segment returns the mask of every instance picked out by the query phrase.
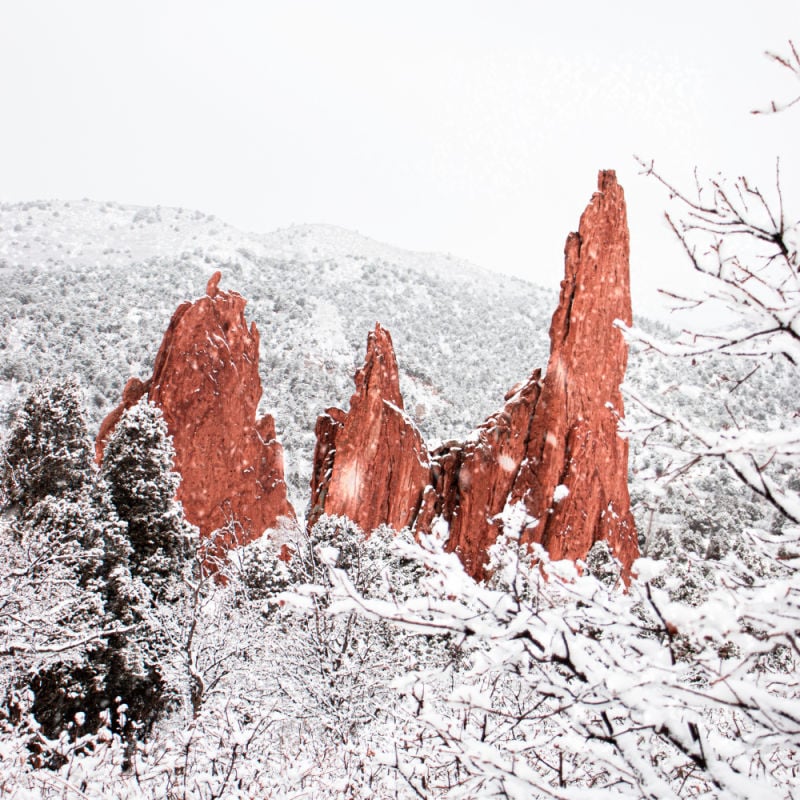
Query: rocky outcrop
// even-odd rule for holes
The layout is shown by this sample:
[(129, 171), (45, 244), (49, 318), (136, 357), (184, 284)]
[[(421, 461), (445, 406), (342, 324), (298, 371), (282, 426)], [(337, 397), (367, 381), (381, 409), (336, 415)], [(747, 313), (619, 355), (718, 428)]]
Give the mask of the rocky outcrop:
[(617, 432), (618, 419), (624, 414), (620, 388), (627, 362), (627, 346), (614, 320), (631, 323), (629, 276), (629, 243), (624, 196), (612, 170), (599, 174), (598, 191), (581, 217), (579, 231), (568, 236), (565, 251), (565, 276), (550, 332), (551, 352), (544, 380), (536, 371), (522, 388), (510, 391), (504, 409), (487, 420), (464, 444), (451, 444), (432, 454), (432, 477), (415, 530), (430, 532), (437, 517), (449, 525), (448, 549), (459, 553), (467, 571), (476, 578), (484, 578), (488, 549), (506, 525), (513, 524), (523, 543), (542, 545), (553, 559), (585, 559), (594, 542), (605, 540), (621, 563), (625, 580), (639, 551), (627, 486), (628, 444)]
[(484, 578), (487, 551), (503, 528), (503, 514), (512, 487), (527, 449), (529, 428), (540, 390), (540, 370), (536, 370), (524, 385), (515, 387), (507, 393), (504, 408), (487, 419), (465, 443), (448, 443), (432, 453), (432, 484), (426, 489), (423, 506), (416, 524), (417, 532), (430, 532), (437, 518), (444, 520), (449, 526), (447, 549), (458, 553), (466, 571), (478, 580)]
[(405, 413), (400, 389), (397, 363), (389, 332), (376, 323), (375, 330), (368, 335), (366, 361), (355, 377), (356, 390), (351, 398), (349, 412), (331, 408), (318, 418), (316, 427), (317, 439), (312, 471), (312, 505), (308, 522), (310, 528), (322, 514), (346, 516), (368, 534), (382, 523), (399, 530), (413, 523), (419, 510), (424, 489), (431, 479), (428, 454), (418, 429)]
[(613, 170), (599, 173), (598, 189), (581, 217), (578, 233), (569, 234), (565, 248), (565, 273), (559, 303), (550, 328), (551, 352), (546, 373), (530, 427), (526, 454), (509, 496), (510, 504), (523, 503), (528, 519), (521, 532), (522, 543), (540, 543), (554, 559), (584, 559), (595, 541), (606, 540), (627, 574), (639, 551), (627, 486), (628, 442), (618, 434), (618, 422), (624, 412), (620, 389), (627, 363), (627, 346), (615, 320), (632, 323), (629, 277), (629, 240), (624, 195)]
[(227, 532), (220, 542), (222, 548), (259, 537), (264, 530), (275, 526), (281, 517), (295, 517), (287, 498), (283, 470), (283, 450), (276, 438), (274, 420), (269, 416), (255, 418), (262, 390), (259, 375), (259, 335), (254, 322), (249, 328), (244, 315), (245, 299), (237, 293), (219, 290), (220, 275), (217, 271), (208, 282), (205, 298), (181, 304), (173, 315), (157, 355), (152, 377), (144, 382), (132, 378), (125, 387), (122, 403), (103, 421), (96, 445), (98, 462), (102, 459), (104, 444), (124, 410), (145, 395), (162, 410), (175, 450), (175, 469), (182, 477), (178, 495), (188, 520), (197, 525), (204, 537), (224, 528)]
[[(448, 526), (447, 548), (458, 553), (470, 575), (485, 578), (488, 550), (500, 533), (513, 527), (523, 544), (541, 544), (553, 559), (585, 559), (595, 541), (606, 541), (622, 564), (626, 580), (639, 549), (627, 489), (628, 445), (616, 430), (624, 409), (619, 389), (627, 363), (627, 348), (615, 320), (631, 323), (628, 235), (624, 195), (612, 171), (600, 172), (598, 188), (565, 248), (565, 276), (550, 331), (551, 353), (544, 378), (538, 370), (507, 394), (503, 409), (486, 420), (464, 443), (451, 442), (429, 454), (418, 430), (405, 412), (391, 336), (378, 324), (368, 336), (365, 364), (358, 371), (348, 412), (330, 407), (317, 419), (308, 526), (312, 527), (322, 514), (346, 516), (368, 534), (383, 523), (397, 530), (412, 526), (419, 535)], [(206, 535), (226, 527), (230, 533), (224, 545), (252, 540), (284, 516), (295, 516), (286, 498), (282, 452), (271, 416), (255, 420), (261, 389), (258, 373), (259, 332), (244, 320), (244, 299), (236, 293), (219, 291), (219, 272), (209, 282), (205, 297), (177, 308), (159, 351), (152, 376), (146, 383), (132, 378), (125, 387), (122, 404), (106, 418), (97, 440), (98, 461), (106, 440), (124, 410), (145, 395), (162, 409), (176, 449), (176, 469), (183, 476), (178, 495), (189, 519)]]

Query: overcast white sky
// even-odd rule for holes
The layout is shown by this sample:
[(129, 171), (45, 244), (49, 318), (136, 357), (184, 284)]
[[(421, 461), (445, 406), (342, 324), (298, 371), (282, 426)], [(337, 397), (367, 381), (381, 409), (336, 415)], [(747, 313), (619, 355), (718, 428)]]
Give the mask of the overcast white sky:
[(450, 252), (485, 266), (556, 287), (563, 271), (563, 244), (594, 189), (598, 168), (615, 168), (629, 200), (635, 311), (653, 311), (655, 285), (686, 280), (679, 253), (660, 219), (665, 197), (655, 184), (637, 175), (634, 153), (650, 158), (675, 180), (688, 179), (695, 164), (705, 171), (745, 172), (768, 185), (779, 153), (787, 184), (799, 185), (798, 114), (755, 118), (747, 112), (775, 97), (791, 97), (798, 87), (762, 56), (764, 49), (784, 49), (787, 38), (800, 39), (799, 0), (713, 0), (542, 2), (461, 0), (226, 2), (191, 0), (86, 1), (4, 0), (0, 6), (0, 200), (82, 198), (199, 208), (246, 230), (266, 231), (293, 223), (330, 222), (406, 248)]

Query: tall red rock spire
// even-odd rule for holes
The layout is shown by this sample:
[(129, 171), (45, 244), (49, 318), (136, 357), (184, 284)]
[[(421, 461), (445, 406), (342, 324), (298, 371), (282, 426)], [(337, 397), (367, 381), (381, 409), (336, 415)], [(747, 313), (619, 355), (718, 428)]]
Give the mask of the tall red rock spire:
[(144, 383), (134, 378), (126, 384), (121, 405), (109, 414), (101, 426), (96, 445), (98, 462), (102, 459), (104, 444), (125, 409), (145, 395), (162, 410), (176, 452), (174, 469), (183, 477), (177, 494), (188, 520), (197, 525), (204, 536), (228, 526), (231, 532), (225, 546), (251, 541), (276, 524), (280, 518), (296, 516), (287, 499), (283, 468), (283, 450), (276, 438), (274, 420), (268, 414), (257, 420), (256, 413), (262, 390), (259, 375), (259, 335), (254, 322), (248, 327), (244, 314), (246, 300), (237, 293), (218, 289), (221, 273), (217, 272), (209, 279), (205, 296), (193, 302), (185, 302), (176, 309), (157, 354), (152, 377)]
[(418, 532), (430, 532), (437, 516), (449, 525), (448, 549), (458, 553), (471, 576), (483, 579), (489, 550), (507, 520), (522, 521), (521, 542), (541, 544), (553, 559), (584, 559), (596, 540), (606, 540), (621, 563), (626, 580), (639, 549), (627, 489), (628, 444), (617, 432), (618, 419), (624, 414), (620, 386), (626, 369), (627, 347), (614, 320), (632, 323), (629, 278), (629, 241), (624, 196), (613, 171), (600, 172), (598, 190), (582, 216), (578, 233), (569, 234), (565, 250), (565, 276), (550, 332), (551, 352), (544, 380), (537, 369), (524, 385), (509, 392), (503, 410), (488, 418), (464, 444), (452, 443), (432, 454), (432, 476), (416, 526)]
[(522, 543), (541, 543), (553, 559), (583, 559), (596, 541), (606, 540), (627, 574), (638, 553), (637, 535), (631, 513), (627, 482), (628, 442), (618, 434), (618, 421), (624, 413), (620, 389), (627, 363), (627, 346), (615, 320), (632, 323), (629, 276), (629, 237), (624, 196), (613, 171), (601, 171), (598, 178), (598, 189), (581, 218), (578, 232), (568, 236), (565, 248), (565, 277), (562, 282), (560, 300), (550, 328), (551, 354), (529, 432), (527, 450), (509, 497), (511, 503), (523, 502), (529, 518), (537, 519), (521, 531)]
[(369, 334), (364, 365), (355, 375), (356, 390), (351, 399), (348, 413), (336, 408), (328, 409), (316, 422), (317, 441), (312, 472), (312, 504), (309, 527), (323, 514), (347, 516), (367, 534), (383, 523), (399, 531), (413, 522), (419, 509), (424, 488), (429, 481), (428, 453), (417, 428), (405, 413), (399, 385), (399, 375), (391, 335), (377, 323), (375, 330)]

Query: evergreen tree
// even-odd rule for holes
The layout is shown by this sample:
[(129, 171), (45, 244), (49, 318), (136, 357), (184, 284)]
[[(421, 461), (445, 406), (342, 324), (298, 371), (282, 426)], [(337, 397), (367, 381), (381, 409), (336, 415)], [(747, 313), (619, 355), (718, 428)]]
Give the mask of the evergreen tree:
[[(3, 586), (12, 602), (4, 605), (2, 624), (15, 629), (20, 653), (12, 653), (4, 665), (6, 712), (13, 723), (25, 725), (29, 713), (36, 722), (28, 745), (35, 763), (57, 767), (64, 759), (55, 743), (65, 731), (68, 740), (98, 730), (105, 722), (102, 713), (113, 704), (106, 686), (112, 634), (125, 624), (109, 611), (107, 575), (115, 543), (126, 545), (123, 527), (112, 507), (94, 485), (88, 483), (78, 492), (67, 497), (45, 496), (22, 515), (6, 521), (10, 535), (2, 537)], [(121, 568), (127, 570), (123, 549)]]
[(60, 383), (42, 381), (35, 386), (17, 414), (12, 430), (0, 462), (0, 507), (19, 507), (25, 511), (47, 496), (60, 496), (77, 491), (92, 477), (92, 449), (83, 413), (80, 388), (74, 377)]
[[(52, 508), (63, 515), (53, 514), (49, 525), (42, 515), (30, 519), (30, 536), (40, 542), (54, 541), (47, 533), (57, 524), (65, 532), (80, 527), (80, 537), (63, 537), (62, 546), (73, 545), (61, 565), (64, 585), (82, 592), (64, 622), (71, 629), (85, 631), (85, 644), (37, 666), (27, 680), (33, 692), (32, 713), (46, 739), (55, 740), (65, 729), (71, 736), (94, 732), (106, 726), (126, 739), (129, 755), (136, 739), (147, 735), (156, 720), (173, 699), (167, 666), (174, 643), (161, 618), (152, 592), (134, 572), (130, 561), (133, 551), (128, 539), (126, 523), (118, 517), (105, 481), (100, 477), (75, 503), (42, 501), (35, 507), (43, 512)], [(34, 741), (33, 751), (40, 763), (57, 767), (60, 763), (59, 753), (46, 755), (39, 741)], [(52, 572), (54, 563), (47, 567)]]
[(165, 599), (179, 587), (193, 556), (197, 538), (196, 530), (186, 522), (180, 504), (174, 499), (181, 477), (172, 470), (174, 451), (161, 411), (147, 400), (142, 400), (123, 414), (105, 448), (101, 474), (108, 486), (111, 500), (118, 515), (127, 525), (127, 538), (131, 548), (130, 561), (132, 574), (141, 579), (157, 600)]
[[(79, 386), (73, 378), (61, 383), (44, 381), (36, 385), (20, 409), (0, 460), (0, 503), (12, 512), (6, 516), (1, 558), (3, 566), (2, 585), (11, 601), (3, 606), (2, 624), (15, 631), (21, 652), (4, 671), (5, 709), (11, 720), (23, 724), (29, 711), (38, 725), (29, 745), (37, 763), (59, 764), (59, 758), (50, 752), (48, 741), (56, 739), (65, 730), (76, 732), (77, 719), (85, 720), (90, 730), (98, 728), (105, 668), (98, 659), (106, 644), (101, 633), (106, 622), (103, 574), (106, 542), (113, 540), (113, 529), (121, 526), (112, 507), (99, 508), (93, 482), (92, 447), (84, 419)], [(31, 689), (29, 702), (18, 701)]]
[(185, 597), (184, 580), (192, 564), (194, 533), (174, 498), (179, 478), (172, 470), (173, 451), (161, 413), (146, 401), (125, 413), (109, 441), (101, 474), (95, 473), (77, 385), (72, 381), (62, 385), (40, 383), (22, 407), (2, 458), (2, 503), (13, 512), (2, 521), (8, 535), (0, 537), (8, 580), (3, 582), (15, 596), (14, 618), (20, 620), (18, 639), (26, 643), (25, 658), (11, 658), (4, 666), (7, 716), (21, 725), (29, 712), (35, 720), (30, 746), (35, 763), (56, 767), (64, 760), (57, 742), (66, 731), (68, 741), (106, 726), (125, 737), (129, 754), (135, 740), (147, 735), (155, 721), (183, 692), (179, 647), (183, 634)]
[(107, 558), (106, 592), (107, 612), (126, 630), (110, 637), (106, 660), (106, 691), (109, 698), (120, 698), (125, 713), (118, 724), (130, 742), (147, 734), (158, 717), (185, 693), (185, 672), (179, 664), (180, 654), (176, 643), (182, 641), (188, 610), (187, 579), (194, 563), (197, 532), (184, 518), (181, 506), (174, 498), (181, 477), (171, 470), (175, 453), (160, 409), (143, 399), (123, 414), (106, 446), (99, 480), (107, 487), (109, 502), (124, 525), (124, 542), (115, 543), (117, 558)]

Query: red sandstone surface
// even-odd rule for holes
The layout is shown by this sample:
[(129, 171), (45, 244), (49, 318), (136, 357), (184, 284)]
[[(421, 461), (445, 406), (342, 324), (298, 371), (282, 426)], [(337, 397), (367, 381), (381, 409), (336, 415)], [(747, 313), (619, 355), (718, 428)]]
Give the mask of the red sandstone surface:
[(419, 431), (405, 413), (399, 385), (398, 368), (390, 333), (377, 324), (375, 330), (369, 334), (364, 365), (355, 375), (356, 390), (351, 398), (349, 412), (329, 408), (316, 422), (317, 441), (312, 471), (312, 508), (309, 517), (309, 528), (323, 514), (347, 516), (367, 534), (383, 523), (399, 531), (413, 522), (419, 510), (423, 491), (430, 479), (429, 456)]
[(177, 494), (188, 520), (198, 526), (203, 536), (232, 525), (224, 546), (252, 541), (284, 517), (294, 518), (294, 512), (287, 499), (283, 468), (283, 450), (276, 438), (273, 417), (255, 418), (262, 390), (258, 371), (260, 338), (254, 322), (249, 328), (244, 315), (245, 299), (237, 293), (221, 291), (218, 286), (221, 275), (217, 271), (208, 282), (206, 296), (180, 305), (174, 314), (158, 351), (152, 377), (144, 383), (133, 377), (125, 387), (122, 403), (104, 419), (96, 444), (97, 458), (100, 462), (105, 442), (125, 409), (145, 395), (161, 409), (176, 451), (174, 468), (183, 477)]

